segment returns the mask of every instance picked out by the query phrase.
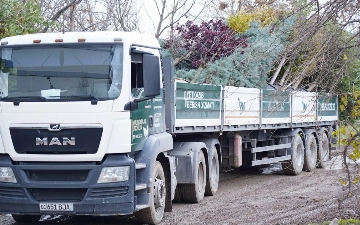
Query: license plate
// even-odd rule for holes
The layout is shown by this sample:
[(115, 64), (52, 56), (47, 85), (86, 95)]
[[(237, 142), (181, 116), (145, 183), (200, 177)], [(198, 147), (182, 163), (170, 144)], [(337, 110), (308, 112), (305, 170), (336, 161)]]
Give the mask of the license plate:
[(39, 203), (40, 211), (73, 211), (73, 203)]

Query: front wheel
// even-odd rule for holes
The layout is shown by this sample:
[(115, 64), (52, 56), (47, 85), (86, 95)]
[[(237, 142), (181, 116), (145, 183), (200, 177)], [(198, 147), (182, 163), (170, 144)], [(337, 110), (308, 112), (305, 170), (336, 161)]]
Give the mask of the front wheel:
[(149, 187), (150, 191), (150, 207), (137, 212), (135, 214), (136, 217), (140, 222), (148, 224), (156, 224), (160, 223), (164, 215), (165, 206), (166, 192), (166, 183), (164, 171), (162, 166), (160, 162), (156, 160), (152, 180), (153, 178), (153, 183), (151, 187)]
[(39, 222), (39, 221), (41, 217), (41, 215), (24, 215), (12, 214), (13, 219), (17, 222), (20, 223), (26, 224), (31, 223)]

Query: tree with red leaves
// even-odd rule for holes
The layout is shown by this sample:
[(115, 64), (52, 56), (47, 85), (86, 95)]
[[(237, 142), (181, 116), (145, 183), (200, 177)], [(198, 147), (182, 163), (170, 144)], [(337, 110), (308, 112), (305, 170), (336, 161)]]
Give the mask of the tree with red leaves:
[(220, 20), (217, 21), (211, 20), (200, 24), (196, 24), (191, 21), (189, 21), (182, 25), (174, 27), (175, 35), (167, 40), (164, 47), (169, 50), (175, 59), (175, 65), (181, 63), (183, 68), (184, 67), (195, 69), (202, 68), (209, 62), (213, 62), (221, 58), (226, 57), (232, 54), (236, 48), (241, 47), (245, 48), (247, 46), (245, 38), (237, 36), (235, 31), (231, 30), (226, 24)]

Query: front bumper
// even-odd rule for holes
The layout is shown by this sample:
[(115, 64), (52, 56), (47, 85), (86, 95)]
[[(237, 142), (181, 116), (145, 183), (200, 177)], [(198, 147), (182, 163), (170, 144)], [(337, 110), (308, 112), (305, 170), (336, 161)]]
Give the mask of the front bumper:
[[(91, 215), (122, 215), (131, 214), (135, 211), (136, 199), (134, 196), (135, 184), (135, 167), (134, 160), (124, 154), (122, 155), (109, 155), (101, 162), (58, 163), (54, 162), (45, 163), (43, 162), (21, 162), (17, 163), (13, 162), (8, 155), (0, 155), (0, 167), (12, 167), (18, 183), (6, 183), (0, 182), (0, 214), (56, 214)], [(99, 184), (97, 183), (102, 167), (130, 166), (130, 176), (129, 181), (113, 183)], [(68, 212), (40, 211), (39, 202), (60, 203), (73, 203), (74, 207), (74, 211)]]

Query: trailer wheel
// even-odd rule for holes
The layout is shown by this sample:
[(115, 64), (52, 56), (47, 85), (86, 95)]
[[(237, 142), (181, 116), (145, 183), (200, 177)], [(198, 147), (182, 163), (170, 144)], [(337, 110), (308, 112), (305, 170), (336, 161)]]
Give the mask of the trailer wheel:
[(12, 214), (13, 219), (17, 222), (20, 223), (28, 224), (29, 223), (34, 223), (39, 222), (39, 221), (41, 217), (41, 215), (24, 215)]
[(304, 170), (310, 172), (314, 170), (316, 166), (317, 160), (317, 145), (315, 137), (313, 134), (310, 134), (306, 143), (305, 157), (304, 160)]
[(209, 163), (211, 166), (211, 168), (209, 165), (209, 170), (208, 174), (209, 174), (207, 178), (206, 183), (205, 195), (210, 196), (214, 196), (217, 191), (218, 187), (219, 177), (219, 161), (217, 151), (215, 146), (213, 146), (211, 153), (211, 164)]
[(327, 134), (324, 131), (321, 135), (320, 133), (319, 147), (318, 152), (318, 167), (321, 168), (325, 168), (325, 162), (329, 160), (330, 157), (329, 141)]
[(152, 178), (153, 180), (153, 186), (149, 187), (151, 196), (150, 201), (150, 207), (139, 211), (135, 213), (136, 219), (140, 222), (148, 224), (156, 224), (160, 223), (164, 215), (165, 204), (166, 194), (166, 187), (165, 176), (163, 168), (160, 162), (156, 160)]
[(283, 170), (285, 174), (292, 175), (299, 175), (302, 171), (304, 163), (304, 145), (302, 140), (299, 134), (297, 134), (293, 143), (292, 148), (292, 156), (290, 160), (286, 162), (282, 163)]
[(198, 156), (198, 162), (197, 179), (194, 184), (178, 184), (176, 189), (175, 196), (174, 200), (178, 202), (193, 203), (197, 203), (201, 201), (204, 197), (206, 184), (206, 164), (204, 155), (202, 151), (200, 149)]

